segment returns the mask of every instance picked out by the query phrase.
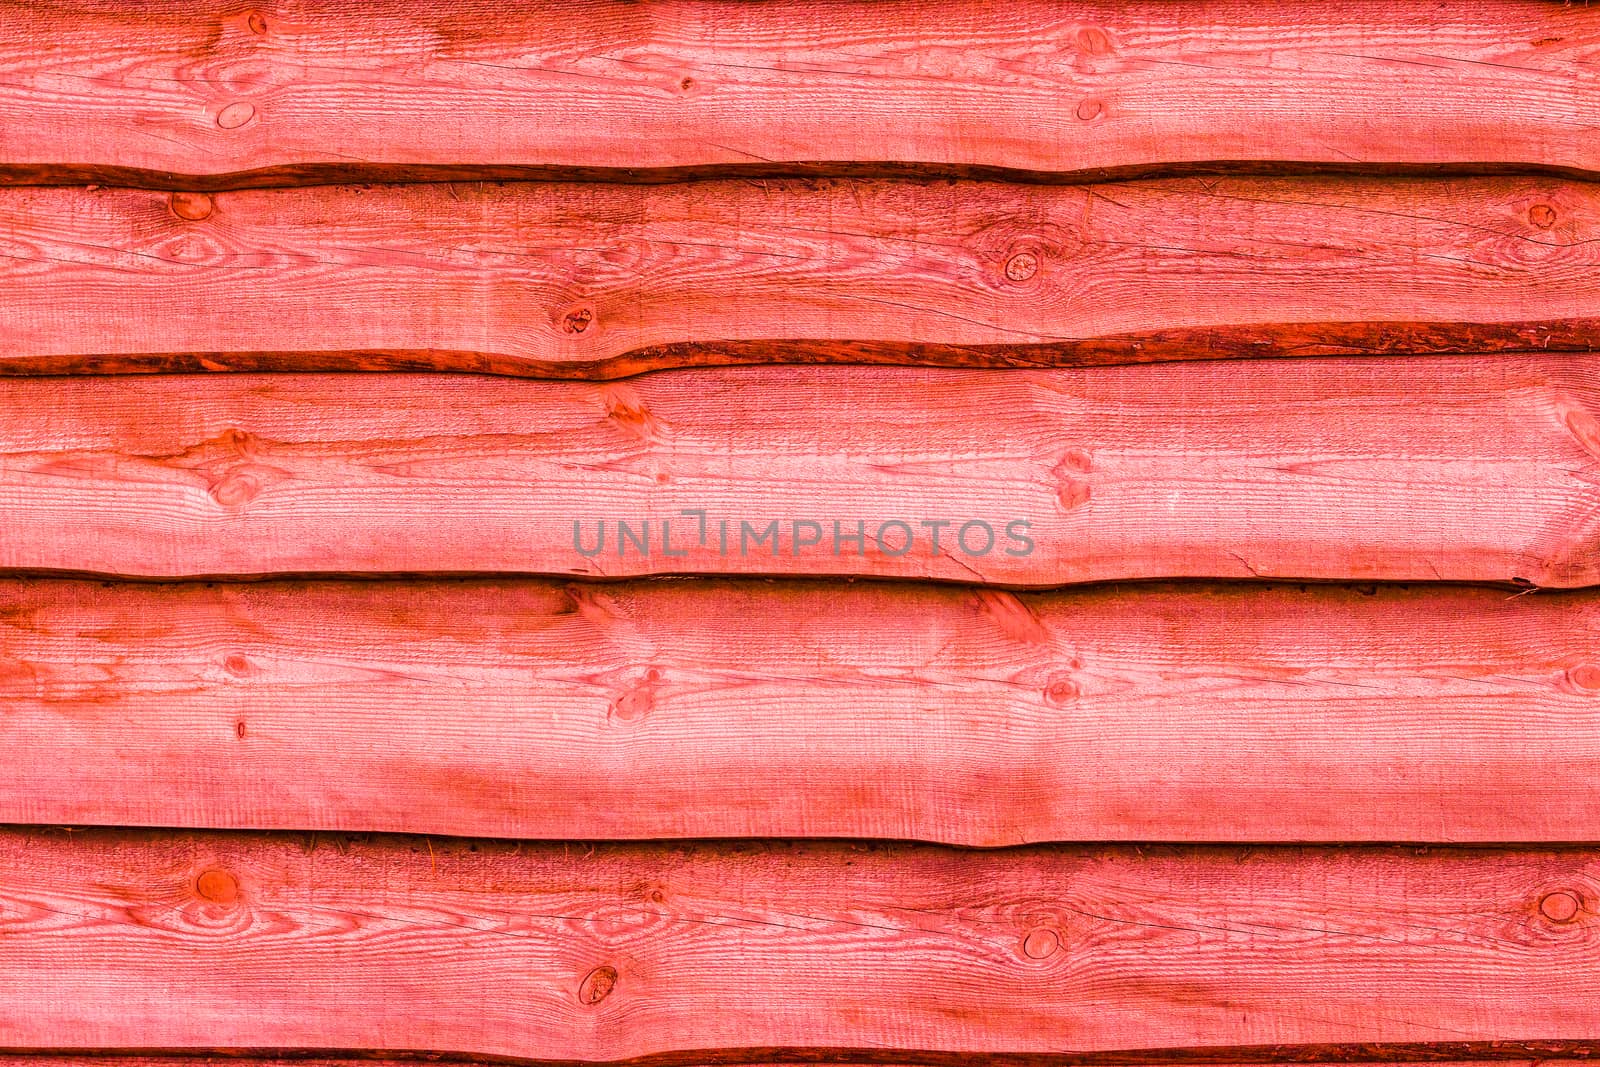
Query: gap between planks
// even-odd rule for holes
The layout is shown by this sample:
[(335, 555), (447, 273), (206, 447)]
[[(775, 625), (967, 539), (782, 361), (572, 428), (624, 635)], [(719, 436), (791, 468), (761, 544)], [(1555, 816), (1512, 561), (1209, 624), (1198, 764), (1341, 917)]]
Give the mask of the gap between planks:
[(1224, 159), (1187, 162), (1167, 162), (1055, 171), (975, 164), (846, 160), (798, 160), (790, 162), (726, 163), (671, 167), (351, 163), (310, 163), (213, 174), (183, 173), (94, 164), (0, 164), (0, 188), (115, 189), (188, 195), (267, 190), (301, 190), (345, 186), (457, 184), (572, 184), (652, 186), (738, 181), (756, 182), (885, 181), (916, 183), (991, 182), (1025, 186), (1069, 187), (1154, 180), (1284, 179), (1425, 180), (1512, 178), (1588, 183), (1600, 182), (1600, 171), (1528, 162), (1471, 162), (1431, 163)]

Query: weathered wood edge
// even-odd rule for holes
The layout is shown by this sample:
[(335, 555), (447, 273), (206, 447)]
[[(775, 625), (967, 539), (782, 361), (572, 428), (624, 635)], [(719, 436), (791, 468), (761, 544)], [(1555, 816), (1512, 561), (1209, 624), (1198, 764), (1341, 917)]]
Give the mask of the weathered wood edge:
[(611, 381), (662, 371), (776, 364), (902, 366), (984, 369), (1044, 369), (1284, 358), (1577, 354), (1600, 350), (1600, 317), (1579, 319), (1502, 322), (1381, 322), (1271, 323), (1166, 330), (1035, 344), (962, 345), (874, 340), (786, 339), (688, 342), (644, 347), (601, 359), (538, 359), (474, 350), (395, 350), (379, 349), (117, 353), (0, 357), (0, 377), (226, 373), (453, 373), (550, 380)]
[[(665, 167), (631, 167), (552, 165), (399, 164), (378, 162), (293, 164), (212, 174), (83, 163), (0, 164), (0, 188), (98, 186), (173, 192), (213, 193), (259, 189), (286, 189), (348, 184), (426, 184), (448, 182), (524, 182), (656, 185), (736, 179), (755, 180), (824, 179), (936, 181), (992, 181), (1031, 185), (1080, 185), (1169, 178), (1280, 177), (1425, 178), (1536, 177), (1600, 183), (1600, 170), (1532, 162), (1448, 162), (1432, 163), (1225, 159), (1200, 162), (1158, 162), (1120, 166), (1040, 170), (1005, 166), (857, 160), (734, 162)], [(1548, 0), (1555, 7), (1571, 0)]]

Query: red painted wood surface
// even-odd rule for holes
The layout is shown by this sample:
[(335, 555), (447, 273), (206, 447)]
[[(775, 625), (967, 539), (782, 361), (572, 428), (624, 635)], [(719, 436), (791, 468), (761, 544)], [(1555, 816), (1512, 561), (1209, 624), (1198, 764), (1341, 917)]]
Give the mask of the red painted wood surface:
[(257, 182), (418, 173), (420, 168), (532, 167), (639, 172), (720, 166), (761, 173), (805, 163), (932, 165), (1052, 174), (1139, 170), (1218, 161), (1256, 164), (1537, 166), (1597, 171), (1592, 125), (1600, 100), (1591, 58), (1600, 37), (1600, 16), (1586, 5), (1524, 0), (1429, 3), (1359, 0), (1017, 2), (840, 0), (734, 4), (692, 0), (623, 5), (612, 0), (559, 0), (517, 5), (431, 0), (290, 0), (219, 6), (188, 0), (65, 0), (47, 5), (9, 0), (0, 17), (7, 29), (0, 50), (0, 166), (15, 180), (69, 179), (183, 185), (182, 175), (216, 177), (273, 168)]
[(302, 572), (534, 572), (612, 577), (657, 573), (895, 576), (1031, 586), (1136, 578), (1193, 577), (1516, 581), (1548, 586), (1586, 586), (1596, 579), (1596, 457), (1600, 450), (1591, 359), (1579, 356), (1240, 361), (1047, 371), (832, 367), (727, 368), (655, 375), (609, 384), (394, 375), (17, 378), (0, 381), (0, 504), (7, 519), (0, 568), (164, 577)]
[[(0, 747), (0, 1067), (459, 1063), (671, 1067), (813, 1063), (977, 1067), (1585, 1061), (1598, 1053), (1600, 591), (1520, 588), (1600, 586), (1596, 392), (1600, 7), (1532, 0), (629, 1), (0, 1)], [(980, 522), (999, 536), (976, 553), (957, 532)]]
[(266, 370), (425, 367), (584, 377), (705, 363), (867, 360), (1012, 365), (1256, 356), (1593, 348), (1600, 340), (1600, 199), (1588, 183), (1551, 179), (1198, 178), (1071, 187), (976, 182), (712, 181), (659, 186), (530, 183), (312, 187), (206, 194), (63, 188), (0, 190), (0, 372), (255, 367)]
[(1423, 1041), (1562, 1040), (1595, 1031), (1597, 857), (1593, 850), (1047, 848), (974, 853), (903, 845), (758, 842), (600, 846), (390, 838), (331, 842), (323, 838), (159, 832), (8, 832), (0, 833), (1, 1034), (8, 1047), (310, 1048), (412, 1049), (575, 1060), (608, 1060), (688, 1050), (852, 1049), (1035, 1052), (1207, 1048), (1224, 1061), (1237, 1046)]
[(462, 582), (285, 582), (197, 585), (0, 582), (0, 746), (9, 756), (0, 822), (426, 832), (533, 838), (876, 837), (984, 845), (1053, 840), (1416, 841), (1574, 841), (1599, 826), (1600, 600), (1588, 593), (1522, 595), (1464, 587), (1100, 586), (1042, 595), (888, 583), (662, 581), (601, 585), (501, 580)]

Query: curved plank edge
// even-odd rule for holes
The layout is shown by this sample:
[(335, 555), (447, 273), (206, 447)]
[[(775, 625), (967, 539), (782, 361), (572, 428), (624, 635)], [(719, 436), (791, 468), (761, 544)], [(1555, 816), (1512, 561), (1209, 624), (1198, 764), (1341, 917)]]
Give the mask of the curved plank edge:
[(53, 187), (101, 187), (164, 192), (213, 194), (232, 191), (307, 188), (353, 184), (407, 184), (507, 182), (655, 185), (732, 180), (978, 181), (1061, 186), (1191, 178), (1301, 178), (1406, 179), (1539, 178), (1581, 182), (1600, 182), (1600, 170), (1514, 161), (1488, 162), (1461, 161), (1425, 163), (1306, 160), (1220, 159), (1216, 160), (1042, 170), (975, 164), (849, 160), (737, 162), (668, 167), (557, 165), (405, 164), (374, 161), (358, 163), (312, 163), (208, 174), (175, 172), (94, 164), (0, 164), (0, 188)]
[(1112, 366), (1214, 360), (1325, 357), (1584, 353), (1600, 349), (1600, 318), (1517, 322), (1381, 322), (1271, 323), (1169, 330), (1033, 344), (964, 345), (890, 341), (775, 339), (693, 342), (649, 346), (604, 359), (541, 359), (481, 351), (440, 350), (240, 351), (75, 354), (0, 357), (0, 377), (223, 373), (342, 373), (365, 372), (457, 373), (557, 380), (611, 381), (664, 370), (780, 364), (906, 366), (986, 369)]

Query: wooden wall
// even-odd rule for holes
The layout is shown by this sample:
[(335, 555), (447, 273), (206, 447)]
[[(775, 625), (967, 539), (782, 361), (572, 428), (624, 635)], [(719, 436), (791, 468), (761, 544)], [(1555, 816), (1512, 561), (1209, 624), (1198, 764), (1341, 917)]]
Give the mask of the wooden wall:
[(0, 1067), (353, 1067), (361, 1063), (1098, 1067), (1368, 1063), (1544, 1066), (1600, 1052), (1600, 238), (1600, 7), (1547, 0), (539, 0), (518, 4), (432, 0), (0, 0), (0, 1021)]

